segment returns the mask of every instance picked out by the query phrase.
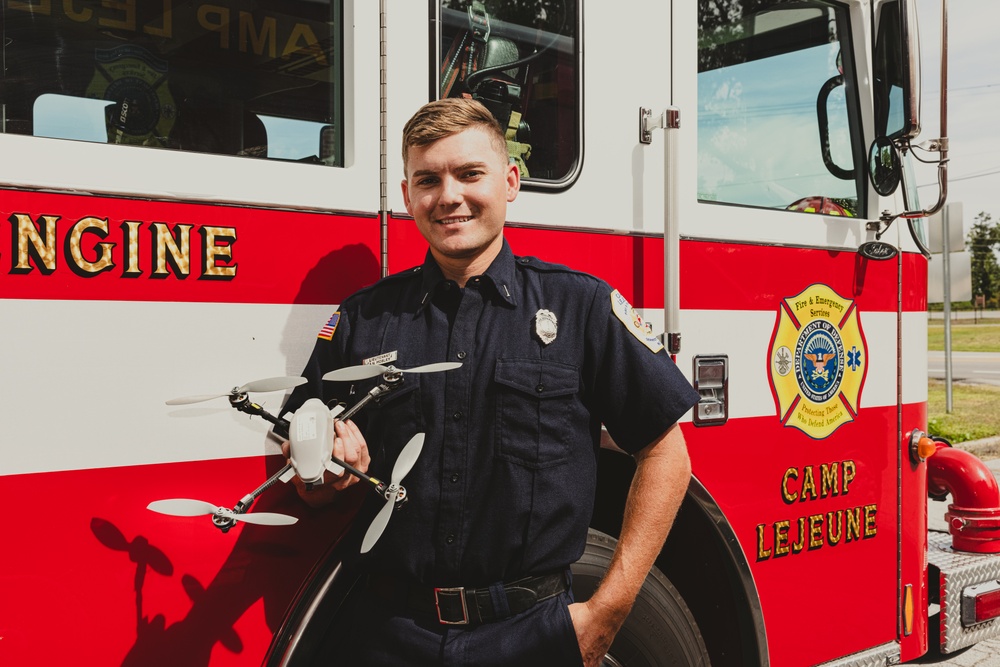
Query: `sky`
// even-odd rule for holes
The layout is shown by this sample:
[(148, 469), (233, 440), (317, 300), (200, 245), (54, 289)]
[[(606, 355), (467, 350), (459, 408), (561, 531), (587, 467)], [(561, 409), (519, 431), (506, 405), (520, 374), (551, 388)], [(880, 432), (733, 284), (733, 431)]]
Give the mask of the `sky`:
[[(1000, 4), (995, 0), (948, 0), (948, 88), (947, 135), (949, 139), (948, 202), (962, 202), (964, 227), (967, 232), (978, 213), (984, 211), (990, 214), (994, 223), (1000, 222), (1000, 51), (996, 25), (1000, 19)], [(922, 76), (921, 133), (915, 143), (942, 136), (940, 126), (941, 0), (917, 0), (918, 18), (920, 27)], [(937, 168), (920, 165), (916, 179), (923, 208), (931, 207), (938, 199)]]

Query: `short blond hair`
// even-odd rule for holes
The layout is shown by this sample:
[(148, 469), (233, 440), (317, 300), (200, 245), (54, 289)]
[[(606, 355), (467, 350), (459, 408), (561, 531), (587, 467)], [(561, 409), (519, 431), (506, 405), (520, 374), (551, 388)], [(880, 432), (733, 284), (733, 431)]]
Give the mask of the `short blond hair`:
[(472, 128), (480, 128), (486, 131), (494, 148), (505, 163), (509, 160), (505, 136), (497, 120), (483, 104), (475, 100), (466, 98), (446, 98), (425, 104), (411, 117), (404, 127), (402, 138), (402, 155), (405, 172), (408, 161), (409, 148), (427, 146), (439, 140)]

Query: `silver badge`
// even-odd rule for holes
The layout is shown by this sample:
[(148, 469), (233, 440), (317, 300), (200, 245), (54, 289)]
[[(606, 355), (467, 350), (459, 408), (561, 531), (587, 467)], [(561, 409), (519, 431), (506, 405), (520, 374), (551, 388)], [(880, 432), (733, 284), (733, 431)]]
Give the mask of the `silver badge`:
[(535, 332), (543, 344), (547, 345), (553, 342), (557, 335), (557, 319), (554, 313), (545, 309), (541, 309), (536, 313), (535, 320)]

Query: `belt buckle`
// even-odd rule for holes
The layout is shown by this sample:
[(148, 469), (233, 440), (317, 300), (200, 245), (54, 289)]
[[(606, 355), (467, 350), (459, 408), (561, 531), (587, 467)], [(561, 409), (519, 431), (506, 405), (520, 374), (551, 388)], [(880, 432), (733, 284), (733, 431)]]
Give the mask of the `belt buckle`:
[[(435, 604), (439, 623), (449, 625), (469, 625), (469, 620), (468, 609), (464, 587), (434, 587)], [(462, 616), (461, 620), (446, 620), (442, 614), (441, 601), (441, 594), (448, 596), (457, 594), (458, 599), (461, 604), (461, 608)]]

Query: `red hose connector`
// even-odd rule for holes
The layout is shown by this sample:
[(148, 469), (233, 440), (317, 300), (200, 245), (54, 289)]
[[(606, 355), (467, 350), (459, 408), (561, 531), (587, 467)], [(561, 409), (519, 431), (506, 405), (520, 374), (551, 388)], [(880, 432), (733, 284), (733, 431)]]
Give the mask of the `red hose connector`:
[(954, 448), (938, 441), (936, 453), (927, 459), (929, 494), (942, 496), (951, 492), (953, 502), (945, 515), (952, 537), (952, 546), (955, 550), (979, 553), (1000, 553), (1000, 487), (992, 471), (979, 459), (971, 453)]

